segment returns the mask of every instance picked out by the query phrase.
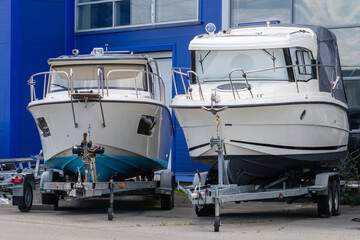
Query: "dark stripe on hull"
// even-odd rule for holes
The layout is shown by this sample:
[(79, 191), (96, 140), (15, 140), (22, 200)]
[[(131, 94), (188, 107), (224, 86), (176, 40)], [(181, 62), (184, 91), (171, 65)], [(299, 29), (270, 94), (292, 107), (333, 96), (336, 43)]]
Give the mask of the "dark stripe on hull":
[(230, 140), (230, 142), (240, 143), (245, 144), (261, 146), (276, 148), (286, 149), (297, 150), (336, 150), (348, 146), (346, 145), (330, 146), (314, 147), (310, 147), (292, 146), (278, 145), (261, 143), (251, 142), (242, 141), (234, 140)]
[(210, 145), (210, 143), (205, 143), (200, 145), (199, 145), (189, 148), (189, 151), (192, 151), (197, 149), (200, 148)]
[[(325, 163), (334, 163), (346, 155), (346, 151), (343, 152), (313, 154), (279, 155), (281, 156), (265, 155), (250, 155), (240, 156), (234, 155), (225, 157), (230, 160), (229, 162), (228, 172), (230, 179), (230, 181), (235, 184), (248, 184), (260, 180), (279, 176), (282, 173), (289, 169), (296, 168), (305, 168), (313, 166), (318, 166)], [(216, 166), (217, 156), (208, 156), (204, 157), (191, 158), (193, 162), (199, 162), (207, 165), (211, 167)]]

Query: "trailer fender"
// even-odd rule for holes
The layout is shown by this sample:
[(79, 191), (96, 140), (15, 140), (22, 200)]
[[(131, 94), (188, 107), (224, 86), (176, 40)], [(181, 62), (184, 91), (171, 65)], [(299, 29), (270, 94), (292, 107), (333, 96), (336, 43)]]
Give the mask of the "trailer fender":
[(160, 195), (171, 195), (174, 190), (176, 186), (174, 174), (169, 170), (164, 170), (160, 175), (160, 187), (156, 189), (156, 193)]
[(42, 173), (40, 183), (40, 192), (42, 193), (46, 193), (53, 194), (56, 192), (53, 190), (48, 190), (44, 189), (44, 183), (49, 182), (53, 182), (55, 180), (59, 180), (57, 179), (53, 179), (60, 176), (61, 172), (55, 171), (54, 172), (53, 168)]
[(22, 182), (13, 186), (12, 189), (13, 205), (17, 205), (20, 206), (23, 204), (24, 190), (27, 183), (29, 183), (31, 186), (33, 191), (34, 190), (36, 189), (36, 184), (35, 179), (33, 174), (29, 173), (27, 174), (21, 174), (21, 176), (23, 180)]
[(322, 191), (319, 191), (315, 194), (318, 195), (327, 195), (328, 193), (328, 185), (330, 181), (335, 180), (339, 182), (339, 177), (338, 173), (332, 172), (327, 172), (325, 173), (317, 174), (315, 178), (315, 187), (319, 187), (326, 188)]

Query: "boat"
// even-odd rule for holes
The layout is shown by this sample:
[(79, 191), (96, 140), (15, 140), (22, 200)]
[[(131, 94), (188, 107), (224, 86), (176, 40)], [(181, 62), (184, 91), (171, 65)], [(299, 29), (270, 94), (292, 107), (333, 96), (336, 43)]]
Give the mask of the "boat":
[(308, 168), (332, 167), (346, 154), (349, 134), (348, 106), (344, 89), (336, 38), (332, 32), (322, 26), (272, 24), (268, 22), (264, 24), (222, 30), (215, 34), (215, 25), (206, 25), (207, 33), (196, 36), (189, 44), (191, 55), (191, 68), (173, 68), (173, 78), (176, 94), (172, 101), (171, 106), (184, 133), (192, 162), (201, 162), (211, 167), (209, 173), (217, 168), (218, 153), (211, 146), (210, 139), (219, 136), (223, 142), (224, 155), (227, 160), (227, 173), (230, 183), (241, 185), (279, 178), (287, 172), (299, 170), (303, 172)]
[(171, 115), (165, 103), (165, 91), (164, 84), (159, 74), (157, 62), (145, 55), (122, 52), (111, 52), (102, 48), (94, 48), (90, 54), (79, 54), (78, 50), (73, 50), (73, 55), (67, 55), (49, 59), (48, 63), (50, 67), (49, 71), (33, 74), (29, 80), (31, 100), (27, 107), (36, 123), (41, 141), (46, 169), (58, 169), (63, 171), (67, 179), (78, 179), (79, 173), (83, 178), (85, 173), (83, 159), (72, 152), (73, 146), (80, 144), (85, 133), (85, 141), (105, 149), (104, 154), (96, 154), (95, 160), (96, 172), (96, 180), (90, 176), (91, 181), (107, 182), (111, 177), (115, 180), (122, 180), (136, 176), (141, 176), (148, 179), (153, 179), (154, 172), (168, 167), (173, 132)]

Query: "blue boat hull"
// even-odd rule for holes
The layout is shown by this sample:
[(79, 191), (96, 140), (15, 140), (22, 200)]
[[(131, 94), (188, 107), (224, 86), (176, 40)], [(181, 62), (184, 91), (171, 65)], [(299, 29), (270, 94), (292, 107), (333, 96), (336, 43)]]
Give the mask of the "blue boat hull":
[[(138, 175), (142, 173), (151, 173), (155, 171), (167, 168), (167, 161), (162, 161), (155, 159), (151, 159), (143, 157), (137, 156), (121, 156), (104, 154), (96, 157), (96, 168), (99, 182), (109, 181), (111, 177), (116, 176), (124, 179)], [(69, 171), (78, 174), (78, 166), (80, 169), (83, 177), (85, 173), (83, 160), (75, 155), (71, 156), (52, 158), (44, 162), (46, 168), (60, 169), (64, 171)]]

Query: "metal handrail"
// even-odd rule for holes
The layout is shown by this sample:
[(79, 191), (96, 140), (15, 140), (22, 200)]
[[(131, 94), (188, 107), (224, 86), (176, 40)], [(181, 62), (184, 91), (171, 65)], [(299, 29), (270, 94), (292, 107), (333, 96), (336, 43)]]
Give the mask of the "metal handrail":
[(242, 77), (243, 76), (244, 78), (247, 86), (247, 90), (248, 89), (250, 93), (252, 98), (253, 98), (253, 94), (251, 90), (251, 87), (248, 82), (245, 71), (241, 68), (237, 68), (239, 69), (233, 69), (229, 74), (229, 79), (231, 87), (233, 94), (234, 100), (236, 99), (234, 90), (235, 90), (237, 94), (239, 99), (240, 99), (240, 96), (238, 91), (237, 88), (235, 88), (232, 82), (231, 75), (234, 72), (238, 71), (242, 71), (243, 73)]
[[(243, 75), (244, 78), (247, 82), (247, 77), (246, 79), (247, 74), (249, 74), (259, 72), (274, 70), (279, 69), (288, 68), (292, 68), (294, 75), (294, 79), (296, 84), (297, 92), (298, 93), (299, 93), (299, 89), (298, 82), (296, 75), (296, 72), (294, 68), (301, 66), (306, 67), (317, 67), (317, 75), (317, 79), (319, 79), (318, 72), (319, 72), (319, 68), (318, 67), (331, 67), (332, 69), (332, 79), (334, 78), (334, 74), (335, 66), (331, 65), (312, 64), (303, 64), (299, 65), (289, 65), (277, 67), (268, 68), (255, 70), (244, 72), (245, 76)], [(331, 92), (333, 95), (333, 91), (331, 87)], [(333, 80), (332, 81), (333, 83)]]
[[(134, 70), (124, 69), (115, 69), (109, 71), (106, 76), (106, 82), (108, 83), (109, 78), (110, 74), (117, 72), (133, 72), (134, 74), (135, 90), (137, 98), (138, 96), (138, 91), (136, 79), (136, 73), (150, 74), (151, 75), (156, 77), (154, 79), (158, 78), (157, 79), (157, 81), (159, 85), (159, 97), (161, 102), (164, 103), (165, 99), (165, 91), (164, 93), (165, 86), (163, 81), (161, 77), (157, 74), (149, 71), (142, 70), (138, 70), (132, 69)], [(156, 90), (156, 81), (154, 81), (153, 88), (154, 95), (154, 99), (156, 99), (157, 95)], [(125, 80), (123, 79), (117, 79), (120, 80)]]
[[(100, 86), (101, 84), (102, 96), (103, 98), (104, 96), (104, 79), (102, 79), (103, 73), (102, 69), (98, 68), (98, 79), (99, 77), (98, 86), (98, 94), (100, 94)], [(107, 96), (109, 95), (108, 90), (108, 86), (107, 89)], [(101, 83), (102, 81), (102, 85)]]
[[(64, 71), (46, 71), (48, 72), (43, 72), (37, 73), (32, 75), (29, 80), (28, 83), (30, 86), (30, 92), (31, 102), (36, 100), (36, 96), (35, 87), (36, 81), (34, 81), (34, 77), (41, 75), (44, 75), (43, 97), (44, 99), (49, 90), (49, 86), (50, 82), (49, 80), (50, 74), (58, 74), (60, 73), (65, 75), (67, 79), (68, 84), (67, 88), (68, 92), (68, 96), (70, 96), (70, 79), (68, 74)], [(48, 80), (46, 80), (46, 76), (49, 75)], [(48, 85), (45, 84), (48, 83)]]
[[(240, 71), (243, 73), (242, 76), (245, 80), (248, 89), (250, 93), (252, 98), (254, 97), (249, 83), (246, 75), (253, 73), (273, 70), (287, 68), (292, 68), (293, 73), (297, 91), (299, 94), (299, 88), (298, 81), (295, 68), (300, 66), (307, 67), (317, 67), (317, 79), (319, 79), (319, 67), (331, 67), (332, 69), (331, 93), (333, 96), (333, 91), (335, 88), (338, 81), (334, 80), (335, 66), (331, 65), (311, 64), (302, 64), (300, 65), (290, 65), (260, 69), (257, 70), (245, 71), (241, 68), (237, 68), (232, 70), (229, 74), (229, 80), (234, 98), (236, 100), (236, 94), (240, 100), (240, 96), (237, 89), (234, 85), (231, 76), (233, 72)], [(200, 100), (204, 100), (200, 81), (198, 75), (193, 71), (187, 71), (186, 74), (181, 71), (188, 68), (174, 67), (176, 68), (172, 68), (172, 73), (176, 96), (178, 93), (176, 86), (175, 77), (175, 72), (181, 76), (181, 80), (183, 85), (185, 94), (190, 94), (190, 98), (193, 99), (191, 93), (192, 89), (190, 85), (190, 80), (189, 83), (189, 89), (187, 92), (184, 80), (182, 76), (187, 76), (189, 81), (190, 74), (195, 74), (199, 87)]]
[[(176, 73), (180, 75), (182, 82), (185, 94), (188, 94), (189, 93), (187, 89), (186, 91), (185, 83), (183, 77), (184, 76), (188, 77), (187, 76), (187, 72), (185, 73), (181, 71), (184, 70), (191, 70), (191, 68), (187, 68), (175, 67), (176, 68), (172, 68), (171, 71), (172, 71), (173, 83), (175, 90), (176, 96), (178, 93), (177, 88), (175, 80), (175, 76), (174, 73)], [(189, 88), (190, 86), (190, 81), (188, 82), (189, 84)]]
[[(175, 74), (173, 73), (176, 73), (180, 75), (181, 79), (185, 94), (189, 94), (190, 95), (190, 99), (194, 99), (192, 97), (192, 90), (190, 80), (188, 77), (187, 71), (186, 73), (182, 72), (182, 70), (191, 70), (190, 68), (186, 68), (176, 67), (171, 69), (172, 73), (173, 83), (175, 90), (176, 95), (178, 95), (178, 93), (175, 78)], [(188, 91), (186, 88), (183, 76), (186, 76), (188, 80), (188, 87), (189, 85)]]
[[(200, 81), (198, 76), (196, 72), (191, 70), (192, 71), (188, 71), (187, 74), (188, 81), (190, 78), (190, 74), (194, 74), (198, 83), (199, 87), (199, 91), (200, 99), (203, 100), (204, 100), (203, 92), (202, 90)], [(190, 88), (190, 83), (189, 85), (189, 90)]]

